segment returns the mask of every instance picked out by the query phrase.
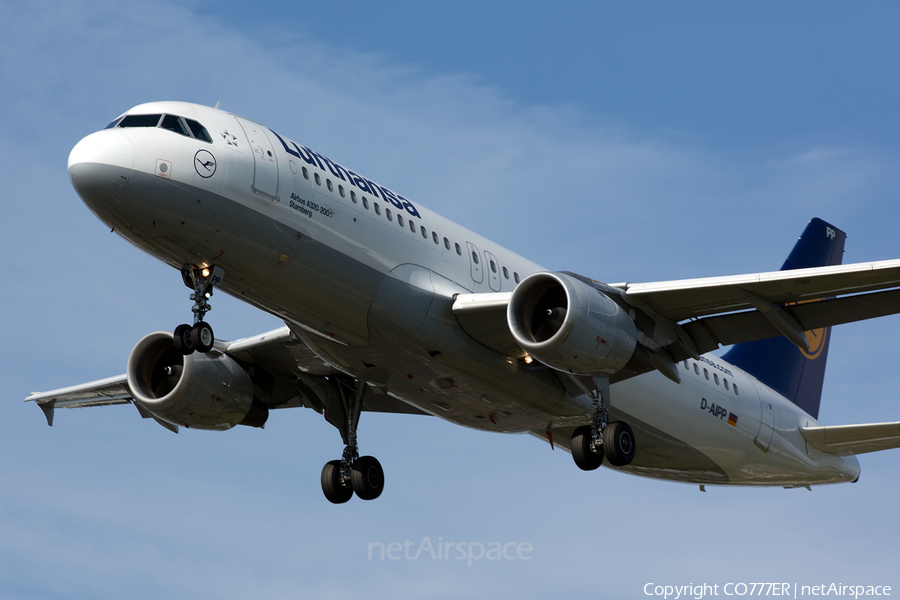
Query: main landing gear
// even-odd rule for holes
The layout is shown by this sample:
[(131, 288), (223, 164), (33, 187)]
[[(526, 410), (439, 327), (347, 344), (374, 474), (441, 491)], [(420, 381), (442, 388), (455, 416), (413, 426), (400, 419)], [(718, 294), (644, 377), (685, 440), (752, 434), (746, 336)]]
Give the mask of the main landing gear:
[(182, 269), (182, 275), (185, 285), (194, 290), (190, 297), (194, 302), (192, 309), (194, 316), (194, 325), (182, 324), (175, 328), (173, 333), (175, 349), (185, 355), (189, 355), (195, 351), (206, 353), (212, 350), (215, 338), (211, 326), (203, 320), (205, 314), (212, 309), (208, 301), (214, 290), (214, 285), (221, 283), (224, 278), (224, 270), (219, 266), (205, 267), (197, 267), (193, 265), (185, 265)]
[(379, 461), (371, 456), (359, 456), (357, 441), (357, 429), (362, 407), (364, 394), (367, 388), (365, 381), (359, 380), (354, 384), (339, 380), (338, 385), (344, 406), (345, 418), (344, 427), (340, 428), (345, 445), (342, 459), (328, 462), (323, 468), (321, 475), (321, 483), (324, 495), (331, 503), (338, 504), (348, 502), (354, 493), (363, 500), (373, 500), (381, 495), (384, 485), (384, 473)]
[(605, 458), (612, 466), (625, 466), (632, 462), (635, 452), (635, 442), (631, 427), (625, 422), (608, 423), (610, 403), (609, 396), (609, 383), (602, 385), (598, 395), (594, 396), (595, 410), (592, 425), (577, 427), (573, 433), (571, 441), (571, 452), (576, 465), (583, 470), (588, 471), (597, 469)]

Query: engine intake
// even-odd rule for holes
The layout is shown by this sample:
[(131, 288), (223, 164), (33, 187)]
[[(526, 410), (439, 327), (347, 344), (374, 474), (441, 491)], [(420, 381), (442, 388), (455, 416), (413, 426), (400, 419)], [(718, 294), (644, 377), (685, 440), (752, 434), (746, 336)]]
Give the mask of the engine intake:
[(544, 272), (534, 274), (524, 279), (513, 293), (509, 302), (507, 315), (509, 328), (516, 342), (534, 358), (555, 369), (577, 374), (600, 376), (609, 376), (621, 370), (639, 370), (639, 364), (647, 365), (648, 353), (637, 341), (638, 333), (634, 322), (622, 308), (606, 295), (576, 278), (560, 273)]
[(139, 341), (130, 354), (127, 366), (127, 382), (134, 399), (155, 416), (170, 423), (190, 428), (213, 430), (225, 430), (239, 424), (262, 427), (268, 416), (268, 407), (254, 399), (253, 384), (249, 375), (235, 360), (222, 353), (195, 353), (185, 356), (175, 350), (172, 333), (156, 332), (146, 336)]

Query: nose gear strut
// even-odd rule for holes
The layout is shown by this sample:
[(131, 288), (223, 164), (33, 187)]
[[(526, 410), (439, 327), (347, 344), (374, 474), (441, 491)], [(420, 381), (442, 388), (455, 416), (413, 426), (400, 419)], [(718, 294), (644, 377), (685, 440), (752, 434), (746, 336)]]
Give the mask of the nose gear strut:
[(214, 286), (222, 282), (224, 278), (224, 269), (217, 266), (203, 267), (187, 264), (182, 267), (181, 272), (185, 285), (194, 290), (189, 299), (194, 301), (192, 308), (194, 316), (193, 326), (186, 324), (179, 325), (173, 332), (175, 348), (185, 356), (196, 351), (207, 353), (212, 349), (215, 340), (212, 327), (203, 320), (206, 313), (212, 310), (208, 300), (213, 294)]

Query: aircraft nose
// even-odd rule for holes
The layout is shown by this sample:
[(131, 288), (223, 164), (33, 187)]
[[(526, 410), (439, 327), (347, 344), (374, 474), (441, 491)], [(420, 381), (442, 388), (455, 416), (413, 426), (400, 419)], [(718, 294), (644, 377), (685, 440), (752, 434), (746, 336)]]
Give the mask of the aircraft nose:
[(90, 207), (95, 209), (121, 192), (131, 178), (134, 164), (134, 149), (131, 141), (116, 131), (104, 130), (87, 136), (77, 143), (71, 151), (68, 160), (68, 171), (73, 185), (79, 195)]

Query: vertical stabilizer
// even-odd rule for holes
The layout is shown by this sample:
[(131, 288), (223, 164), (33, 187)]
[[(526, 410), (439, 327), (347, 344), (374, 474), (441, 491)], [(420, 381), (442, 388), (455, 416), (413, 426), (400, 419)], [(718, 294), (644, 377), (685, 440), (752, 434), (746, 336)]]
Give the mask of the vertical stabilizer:
[[(789, 399), (813, 417), (817, 419), (831, 331), (830, 327), (806, 332), (810, 350), (808, 354), (782, 336), (734, 345), (722, 358), (726, 361), (752, 375)], [(809, 223), (784, 264), (782, 270), (836, 265), (841, 263), (846, 233), (818, 218), (814, 218)]]

